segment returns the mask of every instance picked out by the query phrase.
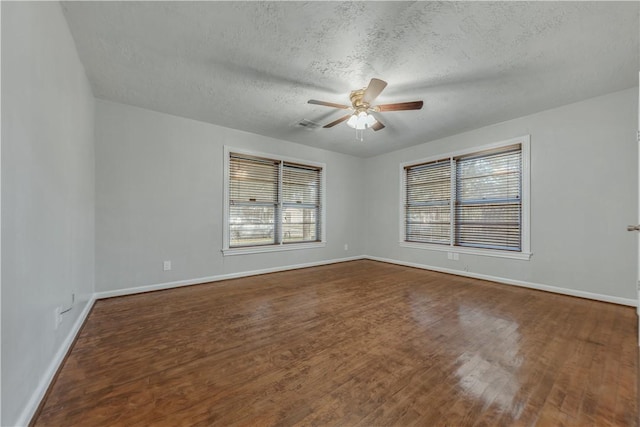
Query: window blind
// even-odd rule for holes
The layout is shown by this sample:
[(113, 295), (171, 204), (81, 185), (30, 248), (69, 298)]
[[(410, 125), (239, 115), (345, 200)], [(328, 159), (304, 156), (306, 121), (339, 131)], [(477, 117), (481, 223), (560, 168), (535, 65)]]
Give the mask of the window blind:
[(268, 245), (276, 245), (292, 243), (319, 242), (322, 240), (322, 233), (323, 167), (314, 166), (230, 152), (228, 168), (228, 248)]
[(282, 224), (282, 243), (318, 241), (321, 234), (319, 221), (320, 213), (321, 187), (321, 169), (284, 162), (282, 174), (282, 197), (283, 201)]
[(449, 159), (409, 167), (405, 168), (406, 178), (405, 234), (405, 241), (444, 244), (450, 244), (451, 224), (450, 204), (451, 200), (451, 163)]
[(277, 235), (276, 220), (278, 201), (278, 185), (279, 163), (272, 160), (255, 157), (238, 155), (231, 153), (229, 161), (229, 247), (256, 245), (274, 244)]
[(456, 168), (455, 241), (456, 245), (515, 251), (521, 251), (521, 196), (522, 154), (520, 145), (515, 145), (496, 151), (455, 158)]

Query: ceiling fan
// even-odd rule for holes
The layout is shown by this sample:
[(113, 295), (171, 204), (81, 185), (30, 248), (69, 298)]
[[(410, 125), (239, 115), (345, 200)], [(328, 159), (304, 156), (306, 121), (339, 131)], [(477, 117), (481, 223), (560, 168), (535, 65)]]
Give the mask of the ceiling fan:
[(330, 128), (347, 120), (347, 125), (354, 128), (358, 131), (370, 128), (376, 131), (383, 129), (385, 126), (370, 113), (376, 113), (390, 111), (415, 110), (421, 109), (423, 105), (423, 101), (416, 101), (399, 103), (376, 105), (371, 105), (387, 85), (387, 82), (373, 77), (366, 88), (355, 90), (350, 93), (351, 106), (310, 99), (307, 103), (341, 109), (351, 110), (352, 112), (334, 121), (323, 126), (323, 128)]

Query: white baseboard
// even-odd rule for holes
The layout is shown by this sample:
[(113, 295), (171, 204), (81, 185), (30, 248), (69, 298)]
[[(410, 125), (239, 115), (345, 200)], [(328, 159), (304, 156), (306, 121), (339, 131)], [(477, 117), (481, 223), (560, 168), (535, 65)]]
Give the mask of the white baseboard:
[(566, 295), (612, 303), (629, 306), (638, 307), (638, 301), (634, 299), (618, 297), (530, 282), (446, 268), (366, 255), (343, 258), (263, 269), (204, 277), (122, 289), (111, 291), (98, 292), (94, 294), (95, 300), (100, 299), (134, 294), (193, 285), (263, 274), (317, 266), (362, 259), (367, 259), (423, 269), (450, 274), (490, 281)]
[(366, 255), (362, 258), (378, 261), (428, 270), (490, 281), (550, 292), (606, 302), (635, 307), (638, 306), (638, 301), (634, 299), (625, 298), (606, 295), (541, 284), (475, 273), (445, 268), (414, 263), (379, 257)]
[(37, 387), (32, 394), (31, 397), (19, 417), (16, 424), (18, 426), (25, 426), (29, 425), (57, 372), (64, 360), (83, 324), (95, 302), (94, 296), (91, 296), (84, 308), (69, 331), (67, 336), (50, 362)]
[(219, 281), (263, 274), (304, 268), (343, 262), (363, 259), (363, 256), (354, 256), (352, 257), (319, 261), (293, 265), (241, 272), (218, 275), (170, 282), (158, 284), (133, 287), (111, 291), (98, 292), (94, 294), (95, 299), (101, 299), (147, 292), (167, 289)]

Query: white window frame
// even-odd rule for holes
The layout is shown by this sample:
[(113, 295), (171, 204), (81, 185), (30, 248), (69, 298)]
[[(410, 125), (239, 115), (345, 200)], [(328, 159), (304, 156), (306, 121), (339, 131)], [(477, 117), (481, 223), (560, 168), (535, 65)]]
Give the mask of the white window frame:
[[(317, 248), (326, 247), (326, 164), (322, 163), (273, 154), (231, 147), (224, 145), (224, 165), (223, 169), (224, 173), (223, 216), (223, 238), (222, 251), (224, 256), (251, 254)], [(319, 219), (320, 223), (320, 232), (319, 241), (295, 243), (283, 243), (281, 238), (279, 243), (270, 245), (237, 247), (229, 248), (229, 226), (230, 214), (229, 210), (230, 158), (230, 153), (234, 153), (263, 158), (276, 161), (294, 163), (321, 168), (320, 215)], [(282, 204), (282, 200), (279, 200), (279, 204)], [(281, 230), (282, 226), (276, 228)]]
[[(436, 156), (400, 163), (400, 185), (399, 234), (400, 238), (399, 243), (401, 247), (466, 254), (504, 258), (523, 260), (529, 260), (532, 255), (530, 247), (530, 211), (531, 207), (530, 198), (530, 134), (516, 138), (457, 151), (445, 153)], [(410, 242), (406, 241), (405, 215), (406, 195), (406, 167), (457, 157), (510, 146), (517, 144), (521, 144), (522, 161), (521, 204), (521, 251), (517, 252), (491, 249), (473, 248), (455, 245), (454, 239), (448, 244), (441, 244)]]

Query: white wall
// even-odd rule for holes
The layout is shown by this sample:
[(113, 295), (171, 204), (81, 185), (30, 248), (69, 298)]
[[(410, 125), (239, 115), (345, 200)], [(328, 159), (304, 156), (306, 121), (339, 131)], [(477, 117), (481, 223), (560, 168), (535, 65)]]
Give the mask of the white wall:
[[(343, 258), (363, 254), (362, 236), (363, 227), (362, 159), (134, 107), (98, 100), (96, 104), (96, 292), (103, 292), (180, 281)], [(223, 145), (326, 163), (326, 233), (327, 245), (323, 248), (233, 256), (225, 256), (221, 253), (223, 225)], [(163, 260), (172, 260), (172, 270), (164, 272), (162, 266)], [(350, 249), (343, 250), (346, 242)]]
[[(72, 330), (72, 326), (93, 294), (94, 282), (94, 149), (93, 141), (94, 99), (59, 3), (2, 2), (2, 160), (1, 166), (2, 178), (2, 320), (2, 426), (16, 425), (34, 400), (34, 393), (42, 389), (42, 380)], [(76, 294), (76, 305), (65, 317), (59, 329), (54, 331), (54, 311), (56, 306), (70, 304), (72, 292)]]
[[(367, 255), (458, 271), (467, 270), (472, 273), (614, 297), (636, 299), (637, 234), (626, 232), (626, 225), (636, 223), (638, 215), (638, 150), (636, 140), (638, 101), (638, 89), (634, 88), (550, 110), (395, 152), (367, 159), (365, 167), (367, 226), (365, 249)], [(526, 135), (531, 134), (531, 249), (533, 253), (531, 260), (525, 261), (460, 254), (460, 261), (447, 260), (448, 253), (399, 247), (399, 163)]]

